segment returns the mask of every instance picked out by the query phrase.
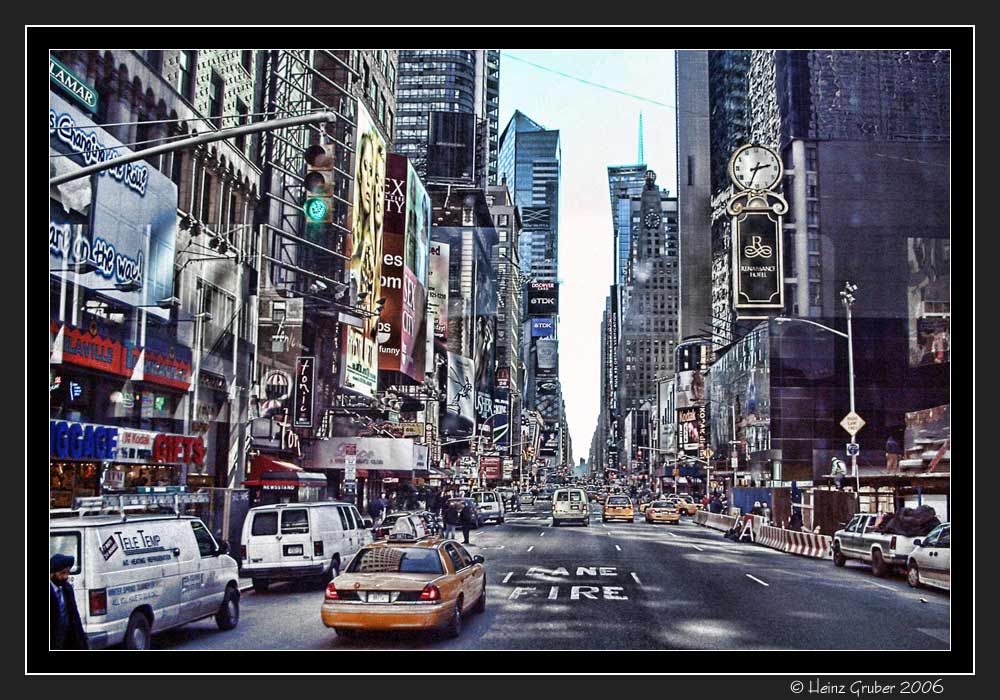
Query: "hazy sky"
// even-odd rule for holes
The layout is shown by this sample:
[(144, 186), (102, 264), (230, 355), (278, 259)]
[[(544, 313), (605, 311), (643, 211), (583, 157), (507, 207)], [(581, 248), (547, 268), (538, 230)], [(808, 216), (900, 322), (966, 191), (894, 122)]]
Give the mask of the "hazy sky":
[[(657, 175), (657, 184), (675, 194), (676, 164), (674, 73), (673, 50), (511, 50), (503, 50), (500, 66), (500, 128), (502, 132), (516, 108), (547, 129), (560, 130), (562, 163), (559, 218), (560, 328), (560, 372), (575, 460), (587, 459), (597, 419), (600, 396), (600, 321), (612, 275), (612, 224), (607, 175), (607, 165), (634, 164), (638, 157), (638, 113), (643, 112), (645, 162)], [(663, 107), (586, 84), (508, 58), (508, 54), (583, 79), (672, 106)]]

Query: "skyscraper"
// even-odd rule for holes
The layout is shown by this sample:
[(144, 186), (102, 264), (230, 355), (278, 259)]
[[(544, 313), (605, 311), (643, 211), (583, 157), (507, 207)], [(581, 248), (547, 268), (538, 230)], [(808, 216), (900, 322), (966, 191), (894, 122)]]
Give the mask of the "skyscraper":
[(476, 163), (476, 184), (483, 185), (497, 183), (497, 157), (499, 146), (499, 50), (436, 50), (400, 50), (395, 141), (395, 151), (409, 158), (422, 178), (427, 176), (428, 141), (433, 133), (435, 114), (474, 114), (474, 152)]

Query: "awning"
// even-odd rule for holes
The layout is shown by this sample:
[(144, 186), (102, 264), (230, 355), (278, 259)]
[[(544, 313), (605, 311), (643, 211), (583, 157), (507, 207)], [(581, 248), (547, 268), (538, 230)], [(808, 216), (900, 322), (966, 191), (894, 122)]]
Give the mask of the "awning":
[(276, 459), (266, 455), (261, 454), (254, 457), (251, 465), (250, 474), (253, 476), (258, 476), (265, 473), (282, 472), (303, 472), (302, 468), (294, 464)]

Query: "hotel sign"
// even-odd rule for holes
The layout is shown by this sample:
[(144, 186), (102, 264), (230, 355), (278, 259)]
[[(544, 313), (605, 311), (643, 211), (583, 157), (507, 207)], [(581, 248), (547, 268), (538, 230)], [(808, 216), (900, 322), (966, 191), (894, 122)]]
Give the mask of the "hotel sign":
[(731, 161), (731, 177), (738, 190), (727, 204), (727, 212), (732, 218), (732, 236), (733, 296), (735, 309), (746, 310), (784, 309), (783, 287), (782, 217), (788, 210), (788, 204), (780, 193), (771, 190), (781, 182), (782, 170), (780, 160), (775, 152), (763, 146), (750, 145), (738, 148)]
[(91, 112), (97, 112), (98, 94), (96, 90), (54, 58), (50, 57), (49, 66), (50, 80), (60, 86), (71, 96)]

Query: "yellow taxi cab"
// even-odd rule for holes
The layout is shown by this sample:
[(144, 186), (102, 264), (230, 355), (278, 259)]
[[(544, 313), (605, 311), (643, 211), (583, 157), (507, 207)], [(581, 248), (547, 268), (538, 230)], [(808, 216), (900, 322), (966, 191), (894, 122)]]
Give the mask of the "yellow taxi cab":
[(486, 595), (486, 580), (483, 556), (472, 556), (459, 542), (434, 537), (416, 538), (406, 533), (392, 533), (386, 541), (374, 543), (360, 549), (348, 567), (327, 586), (321, 613), (324, 624), (334, 629), (338, 636), (353, 637), (359, 631), (380, 631), (404, 629), (443, 629), (450, 637), (457, 637), (461, 632), (464, 614), (485, 611)]
[(670, 523), (680, 523), (680, 513), (673, 502), (661, 500), (651, 502), (645, 512), (645, 518), (647, 523), (667, 522)]
[(691, 516), (695, 515), (701, 508), (701, 504), (697, 504), (686, 500), (679, 496), (671, 496), (668, 500), (677, 508), (679, 512)]
[(605, 523), (613, 519), (623, 519), (634, 523), (635, 519), (635, 514), (632, 502), (628, 496), (618, 495), (611, 495), (606, 500), (603, 507), (602, 520)]

